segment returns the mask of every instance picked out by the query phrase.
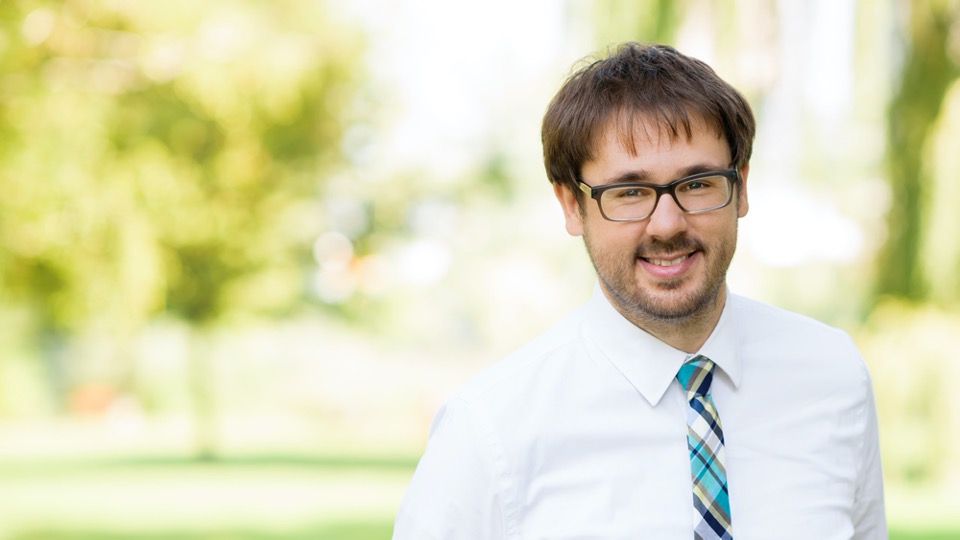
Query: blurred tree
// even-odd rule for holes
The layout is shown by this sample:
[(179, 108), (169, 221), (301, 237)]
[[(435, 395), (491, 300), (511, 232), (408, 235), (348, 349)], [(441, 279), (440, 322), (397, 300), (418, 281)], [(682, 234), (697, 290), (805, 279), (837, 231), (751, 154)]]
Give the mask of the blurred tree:
[[(31, 312), (37, 337), (44, 343), (60, 343), (70, 334), (98, 325), (128, 336), (153, 315), (167, 313), (190, 323), (199, 333), (222, 320), (247, 313), (276, 315), (290, 312), (302, 301), (313, 241), (320, 233), (319, 198), (326, 174), (340, 162), (342, 134), (363, 114), (357, 101), (359, 43), (356, 33), (332, 20), (321, 3), (292, 1), (254, 2), (239, 0), (210, 2), (118, 3), (70, 0), (55, 4), (27, 1), (0, 3), (0, 156), (5, 164), (0, 173), (0, 294)], [(201, 379), (210, 367), (201, 365), (193, 373), (200, 416), (209, 416), (210, 384)], [(64, 379), (62, 354), (51, 357), (52, 379)], [(211, 452), (209, 433), (201, 434), (201, 454)], [(208, 361), (201, 351), (194, 362)]]
[(889, 296), (919, 301), (927, 298), (928, 286), (925, 281), (921, 253), (926, 227), (926, 215), (930, 198), (931, 168), (927, 166), (927, 144), (932, 135), (949, 87), (959, 74), (956, 56), (951, 56), (952, 33), (960, 20), (960, 2), (952, 0), (931, 0), (927, 1), (904, 1), (902, 6), (909, 15), (905, 32), (905, 54), (898, 84), (887, 114), (887, 135), (886, 166), (893, 196), (887, 216), (887, 238), (879, 254), (878, 269), (872, 303)]
[(602, 44), (629, 41), (642, 41), (673, 44), (677, 29), (682, 21), (686, 1), (666, 0), (603, 0), (592, 4), (594, 24), (598, 41)]

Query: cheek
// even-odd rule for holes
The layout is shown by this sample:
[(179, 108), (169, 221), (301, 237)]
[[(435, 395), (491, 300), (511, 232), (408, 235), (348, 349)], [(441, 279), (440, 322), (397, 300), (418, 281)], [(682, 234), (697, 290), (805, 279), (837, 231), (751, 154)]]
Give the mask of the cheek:
[(712, 236), (716, 238), (716, 242), (722, 243), (730, 249), (736, 245), (738, 233), (738, 217), (734, 214), (730, 219), (726, 220), (719, 226), (713, 230)]
[(586, 219), (583, 224), (583, 232), (584, 240), (598, 253), (602, 253), (607, 259), (626, 258), (633, 258), (638, 247), (644, 242), (643, 223), (639, 222), (633, 223), (611, 222), (599, 216), (595, 219)]
[(712, 215), (711, 213), (692, 215), (688, 221), (687, 235), (692, 239), (701, 243), (710, 251), (715, 251), (719, 245), (726, 245), (735, 244), (738, 233), (738, 210), (731, 204), (722, 214)]

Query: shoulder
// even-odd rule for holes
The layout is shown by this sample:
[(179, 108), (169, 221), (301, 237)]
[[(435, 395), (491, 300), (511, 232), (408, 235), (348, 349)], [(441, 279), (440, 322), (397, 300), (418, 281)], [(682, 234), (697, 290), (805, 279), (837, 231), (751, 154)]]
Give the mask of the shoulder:
[(736, 324), (740, 349), (746, 358), (766, 362), (776, 357), (782, 365), (795, 365), (807, 371), (813, 371), (827, 377), (839, 378), (851, 382), (869, 385), (869, 375), (865, 364), (853, 340), (847, 332), (811, 317), (768, 304), (736, 295), (730, 295)]
[(565, 359), (578, 357), (570, 352), (577, 348), (583, 311), (581, 307), (526, 344), (475, 375), (451, 394), (434, 416), (427, 445), (398, 514), (396, 529), (403, 532), (399, 537), (428, 537), (422, 531), (432, 531), (433, 537), (456, 537), (455, 531), (469, 531), (479, 537), (503, 537), (516, 503), (511, 486), (511, 463), (516, 457), (516, 448), (524, 445), (523, 436), (535, 422), (537, 412), (551, 408), (537, 406), (535, 402), (555, 393), (555, 382), (563, 376)]
[(763, 342), (770, 339), (778, 339), (790, 344), (804, 345), (817, 348), (828, 347), (839, 347), (843, 349), (855, 348), (851, 339), (845, 331), (808, 316), (755, 300), (732, 294), (730, 298), (741, 336), (751, 341)]

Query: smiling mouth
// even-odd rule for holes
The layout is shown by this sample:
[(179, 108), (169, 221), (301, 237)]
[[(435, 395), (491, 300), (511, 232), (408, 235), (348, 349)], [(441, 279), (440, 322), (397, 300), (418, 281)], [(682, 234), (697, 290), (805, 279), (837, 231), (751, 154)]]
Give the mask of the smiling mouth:
[(645, 245), (638, 246), (636, 253), (637, 258), (647, 264), (665, 269), (683, 265), (693, 256), (703, 251), (703, 246), (699, 242), (684, 235), (669, 241), (651, 241)]
[(647, 262), (658, 266), (667, 267), (672, 266), (680, 263), (687, 259), (691, 255), (687, 254), (673, 259), (664, 259), (648, 258), (642, 257)]

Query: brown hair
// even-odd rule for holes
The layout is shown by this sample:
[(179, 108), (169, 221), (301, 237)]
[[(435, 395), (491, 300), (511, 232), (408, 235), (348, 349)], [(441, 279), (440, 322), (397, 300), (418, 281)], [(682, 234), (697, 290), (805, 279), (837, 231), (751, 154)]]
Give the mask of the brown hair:
[(727, 141), (734, 166), (739, 169), (749, 162), (756, 126), (750, 106), (739, 92), (723, 80), (704, 62), (684, 55), (666, 45), (629, 42), (616, 47), (609, 56), (592, 62), (571, 75), (550, 103), (544, 117), (541, 132), (546, 172), (551, 183), (565, 184), (580, 197), (576, 184), (583, 164), (590, 160), (607, 125), (614, 125), (626, 149), (633, 152), (635, 134), (643, 121), (655, 122), (661, 131), (675, 139), (682, 134), (689, 139), (692, 135), (691, 123), (699, 118)]

